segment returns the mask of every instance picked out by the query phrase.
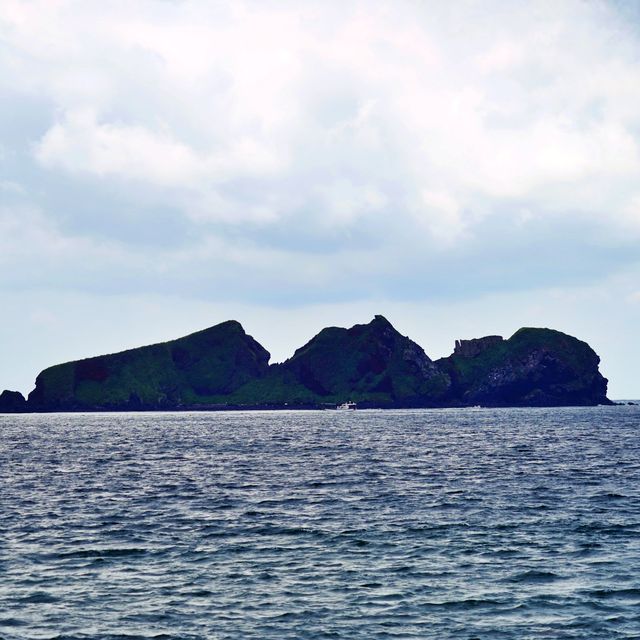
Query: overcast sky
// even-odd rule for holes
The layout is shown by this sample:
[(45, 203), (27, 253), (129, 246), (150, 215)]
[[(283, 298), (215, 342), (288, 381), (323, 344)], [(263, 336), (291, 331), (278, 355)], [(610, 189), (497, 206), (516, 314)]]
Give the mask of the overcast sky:
[(0, 16), (0, 386), (28, 392), (39, 369), (58, 362), (172, 338), (234, 317), (280, 361), (327, 324), (347, 326), (381, 313), (435, 358), (450, 354), (455, 339), (498, 333), (508, 336), (521, 326), (550, 326), (587, 340), (600, 354), (612, 397), (640, 397), (640, 56), (640, 12), (634, 2), (382, 1), (255, 2), (2, 0)]

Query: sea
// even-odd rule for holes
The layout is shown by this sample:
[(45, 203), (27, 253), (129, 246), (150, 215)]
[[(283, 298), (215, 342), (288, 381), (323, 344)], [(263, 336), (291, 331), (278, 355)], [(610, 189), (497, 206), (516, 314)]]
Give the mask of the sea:
[(584, 408), (479, 409), (0, 415), (0, 639), (55, 639), (217, 639), (387, 639), (488, 640), (640, 638), (640, 405)]

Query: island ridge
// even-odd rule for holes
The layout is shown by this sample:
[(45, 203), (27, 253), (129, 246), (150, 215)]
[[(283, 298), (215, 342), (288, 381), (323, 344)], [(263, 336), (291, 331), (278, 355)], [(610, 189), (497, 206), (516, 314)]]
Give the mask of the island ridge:
[(41, 371), (27, 400), (19, 392), (5, 391), (0, 395), (1, 412), (282, 408), (324, 408), (348, 401), (357, 402), (360, 407), (396, 408), (408, 407), (519, 406), (584, 406), (608, 404), (607, 381), (598, 370), (600, 359), (588, 344), (561, 332), (544, 328), (522, 328), (507, 340), (499, 336), (457, 341), (453, 354), (433, 362), (419, 345), (399, 333), (386, 318), (378, 314), (371, 322), (347, 328), (327, 327), (283, 363), (269, 365), (270, 353), (243, 330), (239, 322), (229, 321), (172, 341), (56, 365)]

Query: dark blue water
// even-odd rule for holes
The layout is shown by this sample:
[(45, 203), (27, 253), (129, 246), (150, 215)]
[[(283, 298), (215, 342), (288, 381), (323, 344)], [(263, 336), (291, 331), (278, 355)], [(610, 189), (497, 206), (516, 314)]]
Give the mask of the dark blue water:
[(313, 638), (572, 639), (640, 638), (640, 406), (586, 409), (472, 410), (0, 416), (0, 638), (174, 638), (179, 639)]

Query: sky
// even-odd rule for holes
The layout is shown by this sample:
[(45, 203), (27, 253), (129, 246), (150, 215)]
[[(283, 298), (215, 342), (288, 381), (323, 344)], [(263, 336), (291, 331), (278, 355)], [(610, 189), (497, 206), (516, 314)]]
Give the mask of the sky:
[(551, 326), (587, 341), (600, 355), (612, 398), (640, 398), (640, 107), (640, 7), (632, 2), (444, 1), (180, 1), (2, 0), (0, 12), (0, 387), (29, 392), (39, 371), (52, 364), (177, 337), (234, 318), (281, 362), (326, 325), (349, 326), (382, 314), (435, 358), (450, 354), (455, 339), (492, 334), (510, 335), (522, 326)]

